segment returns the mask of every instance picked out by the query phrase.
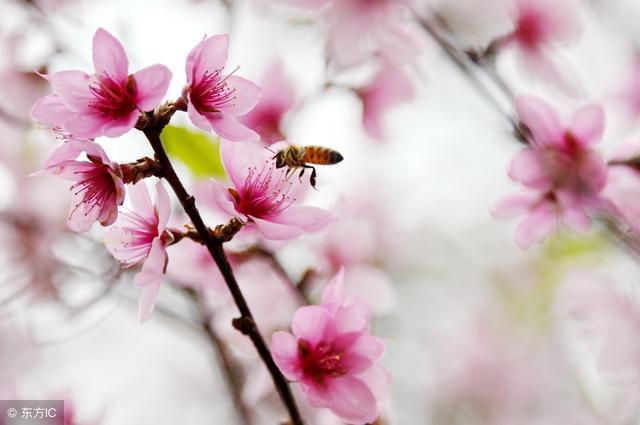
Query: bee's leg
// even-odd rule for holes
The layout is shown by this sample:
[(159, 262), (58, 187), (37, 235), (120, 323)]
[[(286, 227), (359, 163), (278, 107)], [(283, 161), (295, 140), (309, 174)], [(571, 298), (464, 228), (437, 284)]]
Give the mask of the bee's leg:
[(294, 174), (298, 167), (288, 167), (286, 172), (285, 175), (285, 181), (288, 181), (293, 174)]
[(309, 168), (313, 169), (310, 177), (310, 182), (312, 187), (317, 190), (316, 187), (316, 171), (315, 167), (310, 166)]
[(301, 184), (302, 182), (302, 176), (303, 176), (306, 169), (306, 167), (302, 167), (302, 169), (299, 175), (299, 180)]

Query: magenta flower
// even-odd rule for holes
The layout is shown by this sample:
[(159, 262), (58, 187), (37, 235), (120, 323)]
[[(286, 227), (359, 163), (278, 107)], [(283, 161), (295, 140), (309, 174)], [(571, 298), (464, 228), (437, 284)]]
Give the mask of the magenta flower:
[(598, 105), (584, 106), (575, 112), (568, 126), (563, 125), (555, 110), (544, 101), (531, 97), (521, 97), (516, 100), (516, 107), (520, 120), (531, 133), (530, 145), (524, 149), (512, 160), (508, 174), (511, 179), (519, 182), (529, 190), (529, 194), (509, 196), (494, 208), (494, 215), (506, 217), (527, 212), (528, 216), (519, 226), (516, 232), (516, 243), (524, 249), (543, 239), (561, 224), (583, 233), (590, 228), (589, 212), (605, 207), (605, 202), (601, 196), (607, 177), (607, 168), (603, 159), (591, 148), (601, 139), (604, 129), (604, 110)]
[(165, 229), (170, 215), (170, 203), (168, 195), (160, 180), (156, 185), (156, 201), (152, 204), (145, 182), (141, 182), (130, 186), (129, 193), (133, 207), (132, 211), (122, 213), (118, 223), (108, 231), (105, 237), (105, 243), (108, 251), (120, 262), (127, 267), (143, 262), (142, 270), (135, 275), (134, 282), (141, 290), (141, 295), (139, 303), (139, 320), (143, 322), (148, 319), (154, 308), (162, 275), (165, 273), (167, 261), (166, 246), (173, 241), (173, 235)]
[(563, 65), (557, 65), (550, 55), (554, 46), (572, 41), (577, 38), (581, 30), (579, 11), (576, 4), (571, 0), (560, 2), (549, 0), (516, 0), (514, 15), (515, 27), (513, 32), (505, 38), (506, 44), (514, 44), (520, 54), (523, 64), (523, 69), (568, 91), (575, 91), (571, 82), (563, 70), (567, 67)]
[[(45, 163), (45, 168), (33, 175), (49, 175), (66, 179), (74, 182), (70, 189), (73, 195), (71, 209), (68, 219), (68, 226), (72, 231), (81, 232), (89, 230), (94, 222), (98, 221), (104, 226), (113, 224), (118, 217), (118, 206), (123, 204), (125, 192), (120, 165), (111, 162), (102, 148), (97, 144), (89, 141), (71, 140), (56, 150)], [(79, 161), (75, 160), (82, 151), (86, 153), (88, 161)]]
[[(316, 207), (296, 205), (296, 193), (303, 189), (301, 181), (297, 177), (286, 179), (286, 169), (276, 169), (272, 153), (259, 145), (230, 143), (223, 140), (221, 147), (222, 161), (234, 187), (228, 188), (216, 180), (211, 180), (209, 203), (228, 216), (236, 216), (246, 223), (254, 226), (266, 239), (277, 240), (288, 240), (299, 236), (304, 233), (310, 233), (320, 231), (333, 221), (332, 215), (327, 211)], [(278, 143), (270, 148), (275, 151), (287, 145)]]
[(229, 40), (227, 35), (216, 35), (202, 41), (189, 53), (186, 63), (187, 84), (182, 95), (188, 102), (188, 114), (192, 122), (198, 127), (206, 131), (214, 130), (222, 138), (232, 141), (252, 141), (259, 140), (258, 134), (241, 124), (236, 117), (246, 114), (256, 105), (260, 96), (260, 88), (253, 83), (243, 78), (231, 74), (223, 75), (224, 68), (227, 58)]
[(118, 137), (134, 127), (141, 111), (149, 111), (157, 107), (166, 93), (172, 74), (164, 65), (156, 64), (141, 70), (132, 75), (128, 74), (128, 60), (123, 47), (117, 39), (100, 27), (93, 37), (93, 61), (96, 73), (89, 75), (81, 71), (61, 71), (47, 77), (52, 86), (54, 94), (42, 98), (33, 105), (31, 113), (34, 119), (48, 124), (82, 138), (94, 138), (99, 136)]
[(384, 353), (384, 342), (367, 331), (370, 322), (368, 306), (355, 300), (347, 301), (343, 300), (343, 273), (339, 273), (325, 290), (321, 305), (300, 307), (292, 319), (292, 334), (280, 331), (272, 335), (272, 351), (275, 362), (286, 377), (300, 383), (304, 397), (311, 406), (319, 408), (328, 408), (347, 423), (362, 424), (374, 422), (379, 414), (378, 402), (385, 398), (391, 376), (379, 363)]
[(269, 145), (285, 139), (281, 129), (281, 123), (286, 112), (293, 107), (295, 100), (294, 88), (291, 82), (285, 73), (284, 68), (281, 62), (277, 61), (272, 64), (266, 71), (261, 83), (262, 91), (260, 100), (252, 110), (240, 118), (241, 123), (258, 133), (262, 142)]
[(404, 102), (411, 100), (414, 96), (414, 90), (406, 75), (399, 68), (387, 61), (384, 61), (384, 65), (369, 85), (357, 91), (363, 105), (363, 126), (368, 135), (373, 138), (381, 140), (384, 139), (383, 120), (386, 113), (395, 106)]

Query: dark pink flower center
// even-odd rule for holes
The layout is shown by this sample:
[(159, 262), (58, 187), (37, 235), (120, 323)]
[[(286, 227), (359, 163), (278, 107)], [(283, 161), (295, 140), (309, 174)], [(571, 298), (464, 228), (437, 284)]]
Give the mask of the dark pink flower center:
[(267, 164), (259, 172), (254, 166), (250, 169), (248, 174), (242, 187), (235, 190), (229, 189), (235, 201), (235, 209), (239, 212), (245, 215), (260, 218), (268, 217), (283, 211), (291, 205), (296, 199), (288, 195), (292, 184), (286, 184), (285, 172), (279, 170), (275, 170), (272, 161), (267, 161)]
[(196, 109), (202, 113), (211, 113), (218, 112), (225, 107), (232, 106), (233, 102), (236, 98), (235, 94), (235, 90), (229, 87), (226, 81), (232, 73), (223, 78), (221, 75), (223, 69), (219, 69), (212, 72), (206, 71), (200, 80), (193, 83), (190, 89), (190, 100)]
[(344, 353), (338, 349), (330, 342), (322, 341), (314, 346), (308, 341), (304, 339), (298, 339), (298, 355), (304, 375), (309, 377), (322, 386), (327, 378), (335, 378), (345, 375), (348, 371), (344, 361)]
[(108, 203), (116, 197), (116, 184), (107, 166), (102, 164), (96, 164), (95, 162), (93, 167), (86, 171), (76, 172), (82, 175), (82, 179), (71, 186), (70, 190), (76, 195), (83, 193), (82, 201), (74, 206), (73, 212), (83, 204), (88, 207), (83, 211), (86, 216), (95, 208), (99, 208), (100, 211), (109, 206)]
[(137, 88), (135, 80), (133, 76), (129, 75), (126, 82), (117, 81), (107, 74), (98, 77), (96, 82), (90, 86), (90, 90), (95, 99), (89, 104), (95, 110), (114, 119), (118, 119), (128, 115), (137, 108), (136, 101)]
[(514, 34), (519, 43), (528, 48), (534, 49), (537, 48), (544, 38), (544, 29), (542, 22), (543, 17), (540, 16), (540, 13), (534, 10), (528, 10), (521, 14), (518, 20)]

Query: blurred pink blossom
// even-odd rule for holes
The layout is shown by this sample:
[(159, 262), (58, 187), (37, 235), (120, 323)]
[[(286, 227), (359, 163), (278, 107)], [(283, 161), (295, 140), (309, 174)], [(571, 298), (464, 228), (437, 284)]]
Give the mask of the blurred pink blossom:
[[(233, 188), (227, 188), (217, 180), (210, 180), (209, 197), (203, 201), (215, 206), (230, 217), (235, 216), (256, 228), (264, 238), (272, 240), (287, 240), (295, 238), (303, 234), (320, 231), (333, 221), (332, 215), (327, 211), (316, 207), (296, 205), (297, 201), (296, 194), (303, 183), (296, 178), (286, 179), (286, 169), (276, 169), (274, 160), (270, 151), (258, 145), (249, 143), (235, 144), (223, 140), (221, 146), (222, 159), (225, 169), (233, 184)], [(272, 145), (272, 150), (277, 151), (278, 147)]]
[(415, 94), (414, 89), (409, 80), (402, 70), (395, 65), (387, 61), (383, 61), (383, 65), (370, 83), (365, 87), (357, 90), (357, 94), (361, 98), (363, 107), (363, 125), (365, 130), (370, 137), (381, 140), (385, 138), (385, 134), (383, 124), (384, 117), (388, 111), (397, 105), (411, 100)]
[(414, 60), (416, 55), (423, 51), (423, 43), (420, 32), (408, 18), (409, 12), (407, 6), (411, 0), (318, 0), (302, 1), (280, 0), (285, 3), (293, 4), (298, 7), (320, 12), (322, 21), (329, 24), (329, 34), (327, 42), (328, 55), (341, 67), (348, 67), (361, 63), (377, 54), (381, 54), (396, 63), (403, 64)]
[(227, 75), (223, 75), (224, 68), (227, 58), (229, 39), (228, 35), (217, 35), (208, 38), (197, 44), (189, 54), (186, 63), (186, 72), (187, 84), (182, 95), (188, 102), (188, 115), (192, 122), (198, 127), (206, 131), (214, 130), (222, 138), (232, 141), (254, 141), (259, 140), (259, 135), (239, 122), (237, 117), (248, 113), (256, 104), (260, 97), (260, 88), (253, 83), (241, 77), (232, 75), (234, 71)]
[(139, 320), (143, 322), (148, 319), (154, 308), (159, 288), (161, 278), (165, 271), (168, 258), (166, 252), (166, 247), (173, 239), (172, 234), (165, 230), (170, 214), (170, 201), (167, 193), (160, 180), (156, 185), (156, 202), (152, 203), (144, 180), (134, 185), (130, 185), (129, 194), (133, 207), (132, 211), (122, 213), (117, 223), (105, 234), (105, 243), (108, 251), (126, 267), (131, 266), (143, 261), (142, 270), (135, 275), (134, 282), (141, 290), (139, 306)]
[(61, 129), (81, 138), (92, 138), (100, 136), (117, 137), (125, 133), (135, 126), (140, 112), (153, 110), (159, 104), (166, 93), (172, 74), (164, 65), (156, 64), (141, 70), (132, 75), (128, 74), (128, 60), (124, 48), (117, 39), (100, 27), (93, 37), (93, 61), (96, 73), (89, 75), (81, 71), (61, 71), (46, 77), (52, 86), (54, 94), (41, 98), (32, 106), (31, 115), (37, 120)]
[(327, 407), (346, 422), (360, 424), (374, 422), (379, 415), (378, 403), (385, 397), (391, 376), (378, 362), (384, 354), (384, 342), (367, 331), (370, 320), (368, 306), (357, 300), (345, 301), (343, 294), (343, 274), (339, 273), (325, 291), (320, 305), (302, 307), (295, 314), (292, 321), (292, 334), (280, 331), (272, 335), (272, 350), (275, 361), (285, 376), (300, 383), (306, 401), (313, 407)]
[(523, 65), (523, 70), (559, 87), (570, 93), (575, 92), (575, 85), (566, 71), (567, 65), (557, 63), (552, 57), (553, 50), (557, 45), (575, 40), (581, 32), (580, 13), (580, 5), (572, 0), (567, 0), (560, 2), (549, 0), (515, 0), (513, 18), (515, 25), (514, 31), (501, 42), (507, 45), (514, 45), (520, 54)]
[(513, 158), (508, 173), (511, 179), (521, 183), (529, 193), (509, 196), (496, 205), (493, 212), (496, 216), (506, 217), (527, 213), (527, 217), (518, 227), (515, 238), (517, 244), (525, 249), (540, 241), (557, 228), (559, 224), (563, 224), (578, 232), (586, 232), (590, 226), (589, 212), (606, 207), (601, 192), (605, 185), (607, 176), (607, 167), (601, 156), (591, 148), (601, 139), (604, 131), (604, 111), (600, 105), (590, 105), (580, 108), (573, 115), (568, 126), (563, 124), (556, 111), (547, 103), (537, 98), (524, 96), (516, 99), (516, 108), (520, 120), (531, 133), (530, 144)]
[[(45, 168), (34, 175), (48, 175), (65, 179), (75, 182), (71, 187), (72, 195), (72, 203), (67, 225), (72, 231), (81, 232), (89, 230), (95, 221), (99, 221), (104, 227), (113, 224), (118, 217), (118, 206), (123, 204), (125, 196), (125, 190), (120, 167), (117, 163), (111, 162), (102, 148), (97, 144), (92, 142), (71, 140), (52, 153), (51, 157), (45, 162)], [(82, 152), (86, 153), (88, 161), (78, 161), (74, 159)]]
[(266, 71), (261, 82), (261, 96), (259, 101), (253, 109), (239, 119), (241, 123), (258, 133), (262, 142), (267, 145), (270, 145), (286, 138), (282, 131), (281, 124), (285, 113), (292, 108), (295, 102), (295, 94), (293, 85), (291, 81), (285, 73), (284, 66), (281, 61), (276, 61), (269, 66)]

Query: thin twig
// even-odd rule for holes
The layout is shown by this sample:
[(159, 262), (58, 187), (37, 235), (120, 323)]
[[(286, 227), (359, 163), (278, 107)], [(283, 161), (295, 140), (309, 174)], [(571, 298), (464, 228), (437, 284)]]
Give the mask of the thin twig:
[[(275, 386), (289, 414), (291, 420), (294, 425), (304, 425), (292, 394), (289, 385), (275, 363), (267, 346), (258, 329), (250, 309), (239, 287), (222, 245), (224, 239), (212, 233), (205, 224), (196, 206), (194, 197), (188, 193), (174, 169), (160, 138), (161, 131), (169, 122), (174, 112), (182, 106), (178, 103), (162, 105), (154, 114), (143, 114), (137, 126), (145, 135), (149, 141), (162, 168), (162, 174), (171, 187), (209, 252), (219, 269), (235, 302), (241, 316), (233, 320), (233, 326), (251, 339), (259, 355), (270, 373)], [(224, 228), (220, 228), (220, 233), (224, 233)]]

